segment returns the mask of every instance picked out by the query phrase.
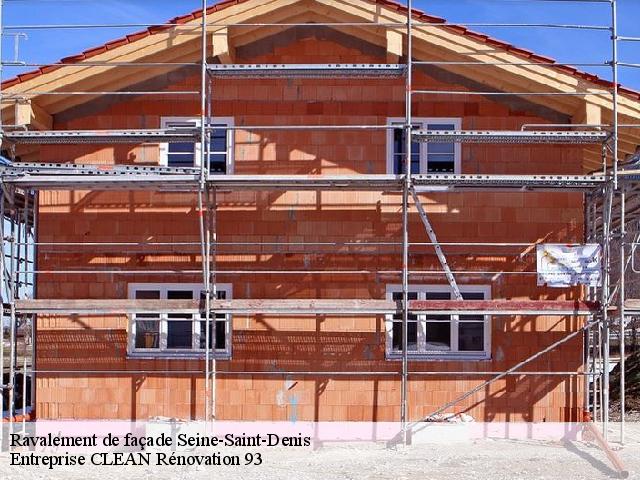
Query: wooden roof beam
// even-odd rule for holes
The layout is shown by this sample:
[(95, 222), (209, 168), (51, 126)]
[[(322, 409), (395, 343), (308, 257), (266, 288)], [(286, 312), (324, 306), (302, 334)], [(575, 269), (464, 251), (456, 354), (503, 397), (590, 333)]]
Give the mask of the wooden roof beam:
[(30, 129), (43, 130), (51, 130), (53, 127), (53, 119), (50, 114), (36, 103), (30, 100), (18, 100), (15, 105), (13, 119), (9, 120), (17, 126), (23, 127), (29, 127)]
[(212, 45), (212, 50), (211, 52), (213, 57), (217, 57), (221, 63), (226, 63), (228, 64), (235, 63), (235, 52), (233, 46), (232, 46), (228, 27), (224, 27), (214, 32), (211, 37)]
[(400, 60), (403, 54), (403, 49), (404, 37), (399, 31), (388, 29), (386, 32), (386, 40), (387, 62), (390, 63), (399, 63)]

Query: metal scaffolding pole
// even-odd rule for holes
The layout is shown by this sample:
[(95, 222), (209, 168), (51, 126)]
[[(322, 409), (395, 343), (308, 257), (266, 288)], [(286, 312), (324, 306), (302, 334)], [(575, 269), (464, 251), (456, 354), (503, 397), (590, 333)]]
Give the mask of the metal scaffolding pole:
[[(31, 347), (32, 369), (31, 380), (30, 403), (35, 412), (36, 388), (37, 372), (34, 371), (37, 367), (36, 348), (37, 341), (36, 334), (38, 315), (31, 315)], [(38, 262), (37, 249), (35, 243), (38, 237), (38, 220), (39, 192), (34, 190), (33, 213), (32, 235), (33, 243), (33, 261), (34, 269), (37, 269)], [(38, 298), (36, 276), (35, 274), (31, 276), (32, 282), (32, 298)]]
[(626, 294), (625, 285), (626, 266), (625, 255), (626, 227), (625, 222), (626, 196), (625, 185), (622, 184), (620, 195), (620, 233), (619, 258), (620, 262), (619, 293), (619, 301), (618, 305), (619, 311), (619, 327), (620, 331), (619, 335), (620, 349), (620, 386), (620, 441), (623, 445), (625, 441), (625, 416), (626, 410), (625, 405), (626, 369), (626, 347), (625, 343), (626, 339), (625, 335), (626, 329), (625, 298)]
[(408, 383), (408, 323), (409, 309), (408, 305), (409, 257), (409, 217), (408, 212), (409, 194), (411, 186), (412, 138), (412, 27), (412, 0), (408, 0), (407, 4), (406, 47), (405, 108), (405, 172), (402, 195), (402, 234), (403, 238), (402, 255), (402, 362), (401, 385), (401, 406), (400, 417), (402, 428), (403, 443), (407, 445), (407, 437)]
[(611, 0), (611, 16), (612, 20), (611, 27), (612, 51), (612, 63), (611, 61), (613, 86), (612, 95), (612, 113), (613, 117), (612, 122), (612, 134), (611, 134), (613, 162), (613, 188), (618, 189), (618, 48), (617, 25), (617, 0)]
[[(585, 243), (594, 242), (594, 223), (592, 219), (592, 212), (594, 204), (593, 195), (590, 191), (584, 195)], [(592, 350), (592, 339), (594, 335), (592, 328), (586, 328), (584, 335), (584, 369), (586, 373), (593, 373), (592, 364), (593, 353)], [(589, 409), (593, 409), (595, 396), (591, 391), (595, 378), (586, 375), (584, 379), (584, 395), (583, 399), (585, 412), (591, 411), (591, 417), (595, 419), (595, 411)], [(588, 300), (593, 301), (595, 298), (593, 287), (587, 287), (586, 291)]]
[(216, 272), (216, 244), (217, 210), (216, 189), (213, 187), (208, 189), (207, 196), (207, 203), (209, 227), (208, 229), (209, 235), (207, 242), (207, 256), (209, 264), (209, 286), (208, 299), (209, 307), (206, 313), (208, 321), (211, 326), (211, 347), (207, 344), (207, 350), (211, 349), (211, 364), (210, 368), (211, 376), (211, 408), (212, 420), (216, 419), (216, 400), (217, 361), (215, 352), (216, 348), (217, 328), (217, 323), (215, 315), (211, 311), (211, 300), (217, 299)]
[[(5, 253), (5, 206), (6, 198), (4, 184), (0, 190), (0, 235), (1, 239), (0, 262), (0, 296), (1, 300), (0, 311), (0, 452), (2, 451), (4, 443), (4, 436), (3, 419), (5, 407), (4, 402), (4, 389), (6, 388), (5, 381), (5, 354), (4, 350), (5, 336), (5, 303), (8, 302), (8, 294), (9, 290), (6, 288), (5, 281), (6, 262)], [(2, 0), (0, 1), (1, 6)]]
[(207, 97), (206, 93), (207, 71), (207, 49), (206, 28), (207, 0), (202, 0), (201, 9), (202, 20), (201, 25), (201, 58), (200, 99), (200, 140), (201, 144), (200, 151), (200, 188), (203, 189), (206, 179), (206, 171), (204, 146), (207, 120), (206, 117), (206, 107)]
[(205, 388), (204, 411), (204, 417), (205, 421), (209, 421), (210, 415), (210, 399), (211, 393), (209, 367), (209, 361), (210, 349), (208, 348), (210, 341), (210, 327), (208, 314), (209, 310), (209, 301), (208, 288), (209, 271), (208, 273), (209, 264), (207, 258), (208, 230), (208, 224), (205, 218), (205, 211), (203, 197), (204, 195), (202, 190), (199, 190), (197, 198), (198, 206), (198, 214), (201, 252), (201, 271), (205, 297), (205, 321), (206, 325), (205, 338), (205, 343), (207, 347), (205, 350)]
[(602, 405), (603, 423), (603, 436), (608, 440), (609, 407), (610, 365), (610, 339), (609, 320), (610, 292), (611, 258), (611, 250), (610, 246), (611, 238), (611, 219), (613, 204), (614, 189), (612, 184), (606, 186), (604, 190), (603, 221), (603, 276), (601, 300), (602, 316), (602, 336), (603, 348), (602, 378), (603, 383), (602, 387), (603, 397)]
[[(4, 311), (5, 294), (0, 295), (2, 299), (0, 318), (0, 415), (0, 452), (2, 451), (4, 443), (3, 412), (4, 414), (4, 390), (5, 386), (4, 379), (4, 327), (5, 318)], [(2, 222), (0, 229), (2, 239), (2, 251), (0, 254), (0, 288), (0, 292), (5, 292), (5, 257), (4, 253), (5, 239), (5, 230), (4, 226), (5, 222), (4, 212), (5, 202), (5, 189), (3, 183), (0, 194), (1, 207), (0, 222)], [(4, 28), (3, 17), (3, 6), (4, 0), (0, 0), (0, 99), (2, 95), (3, 64), (2, 59), (2, 49)], [(0, 148), (3, 144), (4, 128), (1, 111), (0, 110)]]
[(10, 256), (9, 260), (10, 270), (10, 290), (8, 293), (10, 309), (10, 348), (9, 371), (9, 406), (8, 410), (9, 418), (9, 434), (13, 433), (13, 419), (15, 411), (15, 386), (16, 336), (16, 309), (15, 305), (16, 287), (16, 237), (16, 228), (17, 208), (15, 200), (15, 188), (9, 188), (10, 210), (10, 217), (11, 221), (10, 230)]

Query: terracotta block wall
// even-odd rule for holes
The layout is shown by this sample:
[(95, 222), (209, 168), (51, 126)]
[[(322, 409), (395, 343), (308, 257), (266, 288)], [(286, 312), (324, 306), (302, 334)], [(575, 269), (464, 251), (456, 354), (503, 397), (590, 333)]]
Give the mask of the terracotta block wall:
[[(202, 360), (129, 358), (127, 354), (127, 318), (123, 316), (78, 316), (39, 318), (37, 328), (37, 369), (47, 371), (108, 370), (114, 373), (40, 373), (37, 380), (37, 410), (39, 418), (148, 418), (152, 416), (203, 418), (204, 381)], [(381, 192), (247, 191), (218, 193), (218, 241), (223, 242), (329, 242), (361, 241), (401, 242), (400, 195)], [(400, 362), (385, 360), (384, 317), (298, 318), (258, 315), (233, 318), (233, 358), (217, 362), (219, 370), (255, 370), (400, 371)], [(381, 124), (404, 114), (404, 85), (401, 79), (371, 80), (318, 79), (238, 80), (215, 80), (213, 115), (233, 117), (237, 126), (296, 124)], [(298, 420), (399, 420), (400, 377), (219, 376), (217, 386), (217, 413), (219, 419)], [(199, 242), (195, 195), (142, 192), (43, 192), (40, 197), (38, 233), (40, 242)], [(472, 192), (421, 195), (441, 242), (582, 242), (582, 195), (573, 193), (508, 193)], [(271, 131), (246, 128), (235, 133), (234, 168), (237, 174), (319, 174), (386, 173), (386, 133), (382, 131)], [(200, 282), (197, 274), (155, 275), (149, 270), (200, 268), (199, 246), (125, 250), (121, 247), (42, 247), (37, 255), (40, 270), (92, 268), (139, 270), (140, 274), (39, 274), (37, 284), (39, 298), (126, 298), (128, 282)], [(551, 377), (509, 377), (457, 406), (479, 420), (511, 420), (561, 421), (577, 419), (582, 409), (582, 379)], [(220, 270), (365, 270), (387, 272), (401, 269), (401, 246), (367, 247), (254, 247), (250, 250), (220, 245), (216, 263)], [(578, 299), (580, 291), (539, 288), (535, 286), (535, 250), (524, 246), (512, 249), (456, 247), (444, 248), (461, 284), (489, 284), (494, 298), (525, 299)], [(234, 298), (384, 298), (387, 284), (400, 284), (398, 273), (340, 274), (265, 274), (218, 274), (218, 282), (233, 284)], [(411, 371), (502, 371), (581, 326), (581, 320), (552, 317), (493, 317), (491, 361), (412, 361)], [(159, 128), (162, 116), (197, 116), (198, 100), (176, 96), (104, 99), (55, 116), (55, 128)], [(463, 129), (518, 129), (525, 123), (557, 123), (557, 113), (513, 98), (503, 100), (476, 96), (437, 96), (414, 100), (415, 117), (461, 117)], [(580, 173), (583, 153), (578, 147), (463, 145), (462, 173)], [(333, 38), (302, 38), (288, 43), (281, 40), (238, 52), (238, 61), (250, 63), (386, 62), (379, 51), (353, 48)], [(69, 146), (41, 147), (40, 160), (101, 164), (158, 164), (158, 145), (136, 146)], [(410, 418), (415, 421), (488, 377), (411, 376), (409, 394)], [(531, 371), (573, 371), (581, 369), (582, 341), (578, 338), (529, 365)], [(463, 89), (472, 87), (437, 70), (416, 74), (415, 88)], [(179, 70), (157, 79), (159, 87), (176, 90), (196, 90), (200, 78)], [(417, 246), (411, 249), (411, 270), (441, 270), (432, 249)], [(410, 213), (410, 240), (429, 241), (417, 214)], [(444, 284), (443, 275), (424, 274), (411, 277), (415, 284)], [(518, 270), (519, 274), (484, 273)]]

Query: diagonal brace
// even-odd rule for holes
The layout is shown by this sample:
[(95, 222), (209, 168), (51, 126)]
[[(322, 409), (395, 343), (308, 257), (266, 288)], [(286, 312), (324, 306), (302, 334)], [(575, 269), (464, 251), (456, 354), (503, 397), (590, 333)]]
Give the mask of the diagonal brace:
[(579, 335), (585, 330), (598, 324), (598, 319), (587, 322), (583, 326), (558, 340), (542, 350), (530, 356), (507, 370), (492, 378), (480, 384), (462, 395), (440, 407), (429, 415), (422, 419), (425, 420), (434, 417), (473, 395), (499, 380), (517, 371), (526, 365)]
[(411, 193), (415, 204), (430, 240), (433, 244), (435, 251), (455, 296), (457, 300), (463, 300), (463, 298), (453, 274), (449, 266), (445, 255), (438, 241), (435, 233), (430, 222), (429, 222), (428, 217), (414, 189), (411, 187)]

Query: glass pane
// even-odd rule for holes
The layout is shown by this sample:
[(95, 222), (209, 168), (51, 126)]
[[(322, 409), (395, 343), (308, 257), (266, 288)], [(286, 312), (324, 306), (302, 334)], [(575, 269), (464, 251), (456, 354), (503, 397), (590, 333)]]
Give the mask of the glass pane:
[[(227, 316), (224, 314), (214, 314), (216, 323), (215, 340), (215, 350), (226, 350), (227, 346), (226, 339), (226, 330)], [(200, 321), (200, 348), (204, 350), (206, 341), (206, 321)], [(216, 292), (216, 298), (219, 300), (225, 300), (227, 297), (227, 291), (218, 289)], [(210, 327), (210, 344), (213, 337), (213, 324)], [(205, 296), (205, 292), (201, 291), (200, 294), (200, 298), (204, 303)], [(201, 313), (200, 318), (204, 319), (205, 315)]]
[(191, 290), (169, 290), (167, 293), (167, 299), (184, 299), (189, 300), (193, 299), (193, 291)]
[(448, 158), (441, 158), (437, 157), (435, 158), (428, 154), (427, 159), (427, 167), (428, 173), (454, 173), (455, 169), (455, 163), (453, 155)]
[(226, 349), (226, 320), (216, 320), (216, 334), (215, 349), (222, 350)]
[(193, 155), (173, 154), (169, 154), (167, 160), (168, 166), (173, 167), (184, 168), (193, 167), (194, 163), (193, 159)]
[(159, 299), (160, 297), (160, 292), (157, 290), (137, 290), (135, 293), (135, 298), (138, 299)]
[[(215, 349), (220, 350), (226, 350), (226, 320), (222, 314), (220, 317), (216, 319), (215, 344)], [(199, 348), (204, 349), (206, 341), (206, 321), (200, 321), (200, 344)], [(211, 345), (211, 340), (213, 337), (213, 324), (210, 324), (210, 330), (209, 345)]]
[(192, 321), (178, 320), (180, 321), (167, 321), (167, 348), (172, 349), (192, 349)]
[[(398, 128), (393, 130), (394, 140), (393, 145), (394, 167), (394, 174), (401, 174), (405, 173), (404, 162), (404, 155), (406, 151), (406, 139), (403, 128)], [(417, 142), (412, 142), (411, 151), (411, 169), (412, 173), (420, 173), (420, 144)]]
[(407, 326), (408, 338), (408, 350), (417, 350), (417, 322), (408, 322)]
[[(180, 349), (192, 349), (192, 315), (188, 314), (168, 314), (167, 319), (176, 321), (167, 321), (167, 348)], [(167, 293), (167, 299), (174, 300), (189, 300), (193, 299), (193, 291), (189, 290), (169, 290)]]
[(186, 167), (193, 166), (194, 160), (195, 144), (192, 142), (181, 142), (177, 143), (168, 143), (168, 156), (167, 160), (168, 166), (179, 167)]
[(430, 155), (439, 154), (454, 154), (454, 143), (429, 143), (429, 147), (428, 150)]
[[(397, 312), (393, 315), (392, 336), (392, 349), (395, 351), (402, 351), (402, 312)], [(413, 314), (409, 314), (407, 327), (408, 335), (408, 350), (416, 351), (418, 347), (417, 322), (417, 315)], [(415, 291), (408, 291), (408, 300), (418, 300), (418, 293)], [(392, 292), (392, 299), (395, 301), (402, 301), (402, 292)]]
[[(395, 351), (402, 351), (403, 347), (402, 336), (402, 322), (394, 321), (392, 328), (392, 349)], [(413, 351), (417, 350), (417, 322), (413, 321), (414, 322), (408, 322), (407, 326), (408, 334), (408, 350)]]
[(433, 123), (427, 125), (427, 129), (430, 130), (434, 131), (449, 130), (455, 130), (455, 125), (453, 124), (446, 124), (442, 123), (442, 124)]
[[(395, 301), (402, 301), (403, 296), (401, 292), (392, 292), (392, 299)], [(418, 296), (417, 292), (413, 291), (409, 291), (407, 295), (408, 300), (417, 300)], [(394, 320), (402, 320), (402, 312), (396, 312), (393, 316)], [(417, 320), (417, 315), (409, 313), (408, 317), (408, 321), (413, 321)]]
[[(217, 128), (211, 131), (209, 150), (209, 166), (210, 172), (217, 174), (222, 174), (226, 173), (227, 155), (227, 128)], [(226, 127), (224, 125), (211, 125), (214, 126)]]
[(484, 351), (484, 322), (465, 322), (459, 324), (459, 333), (458, 335), (459, 351)]
[[(428, 314), (426, 317), (425, 331), (426, 351), (446, 351), (451, 349), (451, 317), (447, 315)], [(451, 300), (451, 293), (446, 291), (444, 292), (426, 292), (425, 297), (428, 300)]]
[(451, 344), (451, 331), (450, 322), (446, 321), (442, 322), (436, 322), (426, 321), (426, 350), (450, 350)]
[(223, 156), (217, 155), (212, 155), (211, 158), (209, 168), (210, 172), (214, 174), (225, 174), (227, 170), (226, 160)]
[(402, 351), (402, 322), (393, 322), (392, 329), (392, 349), (395, 351)]
[(227, 131), (224, 127), (219, 129), (216, 129), (211, 132), (210, 143), (210, 152), (226, 152), (227, 148)]
[[(465, 300), (485, 300), (484, 292), (462, 292), (462, 295)], [(471, 321), (480, 322), (484, 322), (486, 316), (480, 315), (460, 315), (459, 320), (461, 322)]]
[[(200, 350), (205, 348), (206, 338), (206, 321), (200, 321), (200, 337), (199, 346)], [(212, 329), (212, 325), (210, 325), (209, 334), (210, 332), (209, 345), (211, 344)]]
[[(455, 170), (455, 144), (452, 142), (448, 143), (429, 143), (427, 149), (427, 165), (428, 173), (453, 173)], [(426, 129), (431, 130), (439, 131), (443, 130), (455, 130), (455, 125), (451, 124), (429, 124)]]
[[(452, 295), (448, 292), (426, 292), (425, 295), (426, 300), (450, 300)], [(426, 313), (426, 321), (439, 321), (448, 323), (451, 319), (449, 315), (439, 315), (430, 313)]]
[(195, 150), (195, 144), (192, 142), (181, 142), (177, 143), (168, 143), (170, 153), (188, 153), (193, 154)]
[(145, 321), (136, 320), (136, 329), (135, 348), (155, 349), (159, 348), (159, 321), (155, 321), (143, 320)]
[(484, 300), (485, 298), (484, 293), (482, 292), (461, 292), (462, 294), (463, 299), (468, 300)]
[[(137, 290), (135, 293), (135, 299), (143, 299), (156, 300), (160, 299), (160, 292), (157, 290)], [(160, 314), (158, 313), (135, 313), (135, 319), (160, 319)]]

